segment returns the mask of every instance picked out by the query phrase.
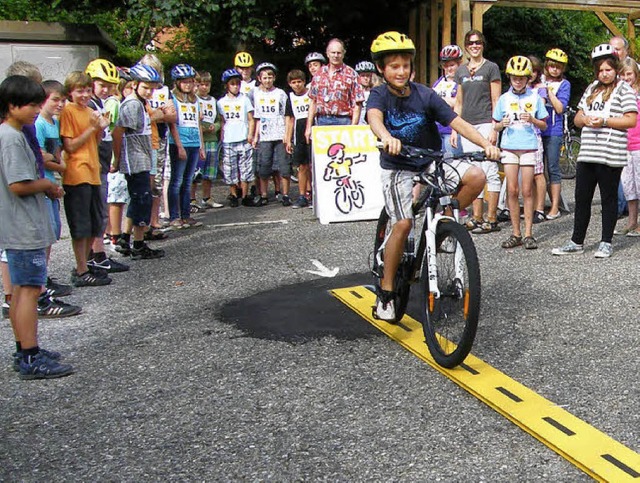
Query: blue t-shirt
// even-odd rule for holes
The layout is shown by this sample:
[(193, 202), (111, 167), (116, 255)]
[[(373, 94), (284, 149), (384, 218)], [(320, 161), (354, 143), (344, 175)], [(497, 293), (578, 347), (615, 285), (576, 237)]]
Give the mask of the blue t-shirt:
[[(60, 132), (59, 123), (57, 119), (53, 118), (53, 125), (40, 116), (38, 116), (35, 122), (36, 134), (40, 148), (50, 154), (55, 154), (58, 148), (61, 147)], [(53, 171), (45, 169), (44, 172), (46, 178), (52, 181), (56, 181)]]
[(538, 150), (538, 141), (537, 130), (531, 122), (524, 122), (520, 118), (523, 113), (528, 113), (538, 119), (544, 119), (548, 117), (542, 98), (528, 87), (523, 94), (515, 94), (511, 88), (507, 92), (500, 96), (493, 112), (493, 119), (497, 122), (501, 122), (504, 117), (508, 116), (511, 120), (511, 124), (503, 130), (501, 140), (500, 147), (504, 149), (517, 150)]
[[(563, 118), (565, 114), (559, 114), (555, 112), (555, 110), (548, 99), (546, 101), (546, 106), (549, 116), (547, 120), (548, 128), (542, 132), (542, 136), (546, 137), (551, 136), (563, 136)], [(570, 98), (571, 88), (570, 81), (563, 79), (558, 82), (546, 82), (546, 90), (553, 90), (563, 107), (563, 112), (567, 108)]]
[[(420, 84), (410, 82), (411, 93), (408, 97), (400, 97), (392, 94), (385, 84), (372, 89), (367, 105), (367, 112), (373, 109), (377, 109), (383, 113), (383, 121), (386, 128), (393, 137), (398, 139), (404, 144), (425, 149), (441, 150), (441, 139), (437, 128), (436, 121), (443, 125), (447, 126), (458, 116), (447, 103), (442, 99), (430, 88)], [(383, 169), (397, 169), (417, 171), (422, 169), (406, 158), (382, 152), (380, 158), (380, 164)]]

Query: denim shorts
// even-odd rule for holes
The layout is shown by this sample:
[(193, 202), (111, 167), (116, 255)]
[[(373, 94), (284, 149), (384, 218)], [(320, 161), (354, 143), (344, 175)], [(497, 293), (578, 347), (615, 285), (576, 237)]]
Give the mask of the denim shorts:
[(7, 258), (10, 276), (12, 285), (19, 286), (29, 286), (38, 287), (46, 284), (47, 278), (47, 266), (45, 248), (40, 249), (25, 250), (7, 249), (5, 251)]

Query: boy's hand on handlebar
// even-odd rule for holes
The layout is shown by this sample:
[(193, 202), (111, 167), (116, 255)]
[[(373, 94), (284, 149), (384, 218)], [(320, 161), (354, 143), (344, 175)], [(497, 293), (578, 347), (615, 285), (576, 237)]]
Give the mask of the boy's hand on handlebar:
[(485, 155), (490, 159), (498, 161), (501, 157), (501, 152), (499, 148), (495, 146), (491, 145), (485, 148)]
[(396, 156), (400, 154), (402, 148), (402, 144), (400, 140), (396, 138), (390, 137), (383, 140), (383, 150), (389, 154)]

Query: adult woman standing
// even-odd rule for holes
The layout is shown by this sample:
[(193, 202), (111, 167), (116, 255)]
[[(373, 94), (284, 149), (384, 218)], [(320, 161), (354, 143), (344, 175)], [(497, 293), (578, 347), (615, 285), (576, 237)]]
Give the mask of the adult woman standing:
[(614, 253), (611, 242), (617, 218), (618, 186), (622, 170), (627, 162), (627, 129), (636, 126), (638, 108), (635, 93), (629, 85), (617, 77), (620, 64), (613, 47), (608, 44), (600, 44), (592, 52), (592, 60), (596, 79), (587, 88), (580, 101), (575, 119), (575, 125), (582, 130), (581, 136), (582, 142), (577, 161), (575, 193), (575, 214), (572, 238), (564, 246), (553, 249), (552, 254), (559, 255), (583, 253), (583, 245), (591, 215), (591, 206), (596, 186), (599, 187), (602, 210), (602, 232), (601, 241), (595, 254), (595, 258), (608, 258)]
[[(454, 109), (462, 118), (473, 126), (495, 146), (497, 139), (497, 133), (493, 130), (492, 112), (501, 94), (501, 80), (499, 68), (496, 64), (483, 57), (485, 42), (485, 38), (481, 31), (473, 29), (465, 34), (465, 49), (469, 57), (469, 61), (457, 70), (454, 78), (459, 87), (456, 97), (456, 103)], [(498, 165), (494, 162), (486, 161), (479, 164), (485, 173), (487, 180), (487, 203), (488, 207), (487, 222), (483, 222), (483, 200), (480, 196), (473, 204), (473, 216), (466, 225), (474, 233), (487, 233), (500, 230), (497, 220), (497, 207), (501, 184), (498, 172)], [(478, 151), (482, 149), (465, 138), (461, 138), (461, 147), (464, 152)], [(458, 141), (456, 132), (452, 132), (451, 139), (451, 146), (456, 149)]]

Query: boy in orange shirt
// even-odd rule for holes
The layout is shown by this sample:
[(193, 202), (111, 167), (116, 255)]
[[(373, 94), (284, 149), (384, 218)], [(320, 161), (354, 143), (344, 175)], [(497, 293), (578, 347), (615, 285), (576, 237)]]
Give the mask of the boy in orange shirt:
[(109, 124), (109, 117), (87, 107), (93, 91), (93, 83), (91, 77), (79, 71), (73, 71), (65, 78), (65, 87), (71, 102), (67, 103), (60, 116), (60, 133), (63, 143), (63, 148), (67, 155), (67, 168), (63, 175), (64, 198), (65, 212), (72, 240), (72, 244), (76, 261), (76, 267), (72, 272), (72, 282), (74, 286), (101, 286), (111, 283), (111, 279), (107, 276), (105, 271), (97, 270), (91, 273), (87, 265), (87, 261), (94, 238), (101, 235), (104, 216), (104, 204), (101, 199), (100, 165), (98, 155), (98, 144), (102, 137), (103, 131)]

